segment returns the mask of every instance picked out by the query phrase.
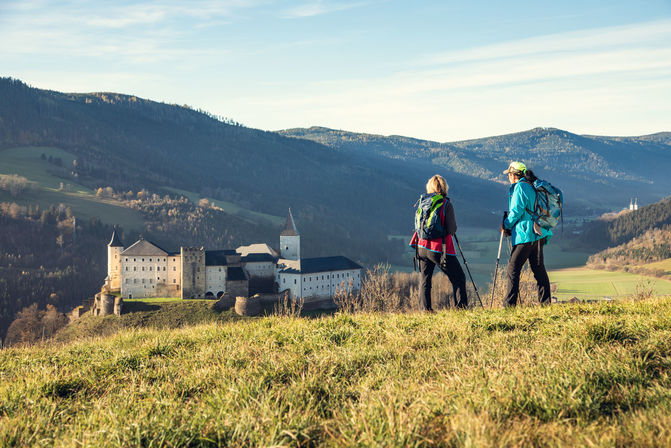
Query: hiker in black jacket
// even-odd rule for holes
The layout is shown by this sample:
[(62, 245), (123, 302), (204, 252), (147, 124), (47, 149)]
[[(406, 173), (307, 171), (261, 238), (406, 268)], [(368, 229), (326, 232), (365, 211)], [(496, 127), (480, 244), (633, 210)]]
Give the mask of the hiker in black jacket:
[(421, 197), (426, 200), (431, 200), (437, 204), (442, 200), (442, 205), (437, 205), (436, 210), (442, 223), (443, 235), (437, 238), (423, 239), (415, 232), (409, 245), (416, 249), (420, 273), (420, 285), (419, 289), (420, 305), (426, 311), (433, 312), (431, 300), (432, 276), (436, 265), (449, 277), (453, 290), (453, 297), (452, 306), (458, 308), (465, 308), (469, 305), (466, 290), (466, 278), (457, 258), (454, 243), (452, 237), (456, 232), (457, 228), (453, 205), (447, 196), (448, 186), (444, 178), (435, 174), (426, 184), (426, 194)]

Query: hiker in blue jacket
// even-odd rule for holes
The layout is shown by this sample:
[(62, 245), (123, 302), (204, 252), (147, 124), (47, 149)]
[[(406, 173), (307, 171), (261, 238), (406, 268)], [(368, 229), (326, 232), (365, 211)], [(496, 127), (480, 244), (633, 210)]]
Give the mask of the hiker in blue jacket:
[(530, 213), (535, 209), (536, 193), (532, 185), (536, 178), (531, 170), (527, 169), (524, 163), (513, 161), (503, 173), (507, 175), (511, 185), (509, 189), (509, 211), (502, 224), (501, 231), (511, 238), (513, 247), (506, 270), (507, 284), (506, 294), (503, 302), (504, 306), (516, 306), (518, 300), (520, 275), (523, 267), (527, 260), (537, 283), (539, 301), (542, 305), (551, 304), (551, 295), (549, 278), (544, 264), (543, 247), (548, 242), (552, 235), (551, 230), (545, 229), (534, 222)]

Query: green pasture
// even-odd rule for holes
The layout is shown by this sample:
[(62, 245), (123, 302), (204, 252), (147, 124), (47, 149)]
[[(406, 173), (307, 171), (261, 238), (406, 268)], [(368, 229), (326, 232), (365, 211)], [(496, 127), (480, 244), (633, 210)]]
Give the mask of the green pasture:
[[(16, 174), (38, 184), (38, 189), (25, 191), (15, 198), (5, 191), (0, 191), (0, 202), (15, 202), (20, 205), (38, 205), (43, 209), (53, 205), (63, 204), (71, 208), (75, 216), (81, 219), (98, 218), (103, 222), (109, 224), (118, 224), (128, 229), (141, 230), (145, 223), (138, 212), (123, 206), (120, 202), (114, 200), (97, 198), (92, 190), (86, 187), (75, 183), (70, 179), (63, 179), (52, 173), (57, 167), (40, 158), (42, 153), (47, 157), (60, 157), (63, 161), (63, 166), (69, 168), (75, 158), (72, 154), (57, 148), (41, 147), (19, 147), (0, 151), (0, 174)], [(58, 191), (61, 183), (71, 186), (67, 191)]]
[(623, 272), (615, 272), (582, 268), (574, 269), (562, 269), (549, 272), (551, 282), (556, 283), (558, 287), (556, 295), (559, 299), (567, 299), (575, 296), (581, 299), (600, 298), (604, 297), (619, 298), (630, 296), (637, 292), (637, 288), (644, 288), (650, 285), (655, 295), (671, 295), (671, 282), (663, 279)]
[(71, 184), (74, 192), (83, 193), (93, 193), (90, 189), (80, 185), (74, 184), (71, 180), (67, 180), (57, 176), (51, 172), (60, 169), (46, 160), (41, 160), (41, 154), (45, 154), (46, 157), (61, 158), (63, 162), (63, 168), (67, 170), (71, 169), (73, 161), (76, 158), (71, 154), (61, 149), (48, 147), (18, 147), (0, 151), (0, 174), (17, 174), (37, 183), (43, 188), (57, 190), (61, 182)]
[[(278, 226), (282, 226), (285, 222), (285, 218), (255, 211), (247, 209), (231, 202), (205, 197), (210, 203), (220, 208), (226, 213), (231, 214), (256, 223), (269, 223)], [(186, 197), (192, 202), (196, 204), (200, 201), (201, 197), (199, 194), (194, 192), (170, 187), (163, 187), (164, 190), (174, 193), (180, 194)]]

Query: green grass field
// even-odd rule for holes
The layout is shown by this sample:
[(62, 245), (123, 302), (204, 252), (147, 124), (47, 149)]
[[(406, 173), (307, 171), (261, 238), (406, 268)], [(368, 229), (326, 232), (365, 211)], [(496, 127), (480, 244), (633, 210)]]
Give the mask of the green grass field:
[[(485, 310), (445, 311), (434, 314), (375, 314), (339, 315), (311, 319), (274, 317), (235, 320), (226, 316), (210, 323), (176, 329), (125, 327), (105, 338), (92, 338), (81, 332), (77, 340), (63, 344), (46, 343), (30, 348), (1, 350), (0, 355), (0, 446), (54, 446), (171, 447), (258, 446), (508, 447), (533, 446), (671, 446), (671, 298), (646, 301)], [(112, 322), (121, 318), (110, 316), (95, 319)]]
[(641, 287), (647, 282), (652, 282), (654, 294), (659, 295), (671, 295), (671, 281), (623, 272), (615, 272), (582, 268), (549, 271), (550, 281), (557, 284), (558, 288), (556, 296), (560, 299), (566, 299), (576, 296), (581, 299), (588, 298), (600, 298), (604, 297), (619, 298), (629, 296), (636, 292), (637, 287)]
[[(234, 215), (255, 223), (269, 223), (273, 225), (280, 226), (284, 224), (286, 218), (258, 212), (247, 209), (233, 203), (207, 197), (206, 198), (209, 202), (222, 209), (227, 213)], [(198, 193), (169, 187), (163, 187), (164, 190), (174, 193), (180, 194), (186, 197), (192, 202), (196, 204), (200, 201), (201, 197)]]
[[(31, 191), (27, 191), (14, 198), (8, 192), (0, 191), (0, 202), (15, 202), (21, 205), (38, 205), (43, 208), (62, 203), (71, 208), (76, 217), (86, 219), (97, 216), (104, 223), (121, 225), (128, 229), (139, 230), (144, 229), (144, 222), (138, 212), (125, 207), (119, 202), (114, 200), (96, 198), (92, 190), (68, 180), (57, 177), (48, 171), (55, 167), (39, 157), (44, 153), (46, 157), (60, 157), (63, 161), (63, 166), (70, 167), (74, 159), (73, 155), (57, 148), (35, 147), (21, 147), (8, 149), (0, 151), (0, 174), (16, 174), (38, 184), (38, 189)], [(60, 182), (71, 185), (70, 191), (59, 191)]]

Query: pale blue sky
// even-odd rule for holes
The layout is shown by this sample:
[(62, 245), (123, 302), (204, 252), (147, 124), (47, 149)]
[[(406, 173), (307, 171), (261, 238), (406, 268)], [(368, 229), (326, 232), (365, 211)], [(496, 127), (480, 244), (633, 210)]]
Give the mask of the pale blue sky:
[(553, 126), (580, 133), (608, 135), (636, 135), (671, 130), (671, 0), (607, 1), (500, 1), (494, 2), (362, 0), (272, 0), (110, 1), (53, 0), (0, 1), (0, 76), (14, 76), (36, 87), (71, 92), (114, 91), (170, 103), (186, 104), (240, 121), (247, 126), (269, 130), (316, 125), (362, 132), (401, 135), (447, 141), (520, 131), (538, 126)]

